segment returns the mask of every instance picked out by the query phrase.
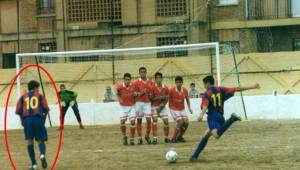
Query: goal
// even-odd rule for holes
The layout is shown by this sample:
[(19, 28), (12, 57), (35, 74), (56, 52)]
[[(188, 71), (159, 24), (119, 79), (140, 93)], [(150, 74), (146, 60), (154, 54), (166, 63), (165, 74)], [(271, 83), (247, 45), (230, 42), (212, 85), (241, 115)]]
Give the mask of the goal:
[[(113, 87), (116, 83), (122, 82), (123, 74), (127, 72), (132, 74), (134, 79), (138, 78), (138, 68), (142, 66), (146, 67), (148, 71), (148, 77), (153, 79), (153, 75), (158, 71), (162, 72), (164, 76), (164, 83), (170, 86), (174, 85), (174, 76), (181, 75), (184, 79), (184, 86), (189, 88), (190, 83), (195, 83), (197, 88), (200, 92), (204, 91), (202, 82), (202, 78), (209, 74), (213, 75), (216, 79), (218, 85), (237, 85), (237, 81), (234, 60), (230, 52), (225, 54), (223, 49), (221, 52), (219, 43), (215, 42), (213, 43), (185, 44), (179, 45), (162, 46), (135, 48), (109, 49), (97, 50), (75, 51), (38, 53), (25, 53), (16, 55), (16, 71), (19, 72), (21, 68), (29, 64), (38, 64), (43, 67), (51, 74), (57, 85), (64, 83), (68, 89), (73, 90), (78, 92), (78, 102), (88, 102), (92, 100), (96, 102), (101, 102), (104, 91), (107, 86)], [(23, 90), (26, 89), (26, 83), (30, 80), (34, 79), (38, 80), (42, 80), (47, 97), (49, 103), (55, 103), (57, 99), (51, 83), (43, 72), (38, 73), (37, 68), (30, 68), (19, 77), (17, 81), (17, 96), (20, 96)]]

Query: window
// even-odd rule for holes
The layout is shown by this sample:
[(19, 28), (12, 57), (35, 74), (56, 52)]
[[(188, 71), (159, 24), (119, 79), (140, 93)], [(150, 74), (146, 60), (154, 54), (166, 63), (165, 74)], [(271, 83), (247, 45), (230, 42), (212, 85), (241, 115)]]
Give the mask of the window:
[(300, 51), (300, 39), (294, 39), (293, 42), (293, 50), (296, 51)]
[(115, 22), (120, 21), (122, 17), (121, 16), (121, 0), (68, 0), (68, 21), (73, 22), (96, 21), (109, 22), (112, 20)]
[[(53, 52), (57, 51), (57, 49), (56, 42), (49, 42), (45, 43), (40, 43), (39, 46), (39, 52)], [(38, 57), (38, 61), (41, 63), (56, 63), (58, 59), (57, 57), (52, 57), (52, 56), (50, 57), (45, 56), (41, 57)]]
[[(186, 44), (187, 40), (187, 38), (186, 36), (183, 36), (179, 37), (161, 37), (157, 38), (157, 46), (161, 46), (174, 45)], [(175, 57), (186, 56), (188, 55), (188, 51), (186, 50), (171, 50), (173, 51), (168, 51), (158, 52), (157, 55), (158, 58), (171, 57)]]
[(8, 54), (3, 54), (3, 58), (2, 56), (3, 62), (3, 68), (15, 68), (16, 66), (16, 62), (15, 53), (6, 53)]
[(239, 1), (237, 0), (219, 0), (219, 5), (238, 5)]
[(37, 13), (38, 15), (47, 14), (54, 14), (55, 12), (55, 0), (37, 0)]
[(156, 10), (157, 16), (177, 16), (186, 15), (187, 13), (187, 4), (186, 0), (156, 0)]

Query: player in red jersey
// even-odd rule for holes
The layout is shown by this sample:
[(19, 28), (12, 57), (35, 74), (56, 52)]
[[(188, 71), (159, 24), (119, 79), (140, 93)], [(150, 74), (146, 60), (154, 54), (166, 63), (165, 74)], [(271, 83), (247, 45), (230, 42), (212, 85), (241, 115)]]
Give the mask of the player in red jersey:
[(134, 83), (136, 99), (137, 122), (137, 133), (139, 138), (138, 143), (139, 144), (143, 144), (142, 135), (142, 119), (145, 115), (146, 119), (146, 129), (145, 140), (146, 140), (148, 144), (152, 144), (149, 136), (150, 135), (151, 127), (151, 117), (152, 119), (151, 110), (151, 104), (150, 99), (152, 94), (152, 90), (153, 82), (149, 79), (147, 79), (147, 70), (144, 66), (139, 68), (140, 79), (139, 79)]
[(48, 138), (47, 131), (45, 127), (45, 120), (46, 114), (50, 111), (46, 100), (44, 96), (43, 96), (38, 92), (40, 84), (36, 81), (33, 80), (28, 83), (28, 92), (25, 92), (18, 101), (15, 113), (20, 116), (24, 129), (25, 139), (27, 140), (28, 144), (27, 148), (29, 156), (31, 160), (31, 164), (29, 169), (33, 170), (37, 169), (37, 163), (35, 158), (34, 143), (33, 141), (34, 139), (39, 143), (40, 157), (43, 170), (47, 168), (47, 162), (45, 157), (46, 149), (45, 140), (46, 142)]
[(124, 145), (128, 145), (127, 137), (126, 132), (126, 127), (125, 123), (127, 119), (127, 117), (130, 121), (131, 126), (130, 129), (130, 145), (134, 145), (135, 125), (136, 114), (135, 107), (135, 103), (134, 90), (135, 90), (131, 82), (131, 74), (127, 73), (125, 73), (123, 77), (124, 78), (124, 82), (120, 84), (117, 85), (117, 94), (120, 106), (121, 106), (120, 119), (120, 128), (122, 135), (123, 139), (123, 143)]
[(153, 95), (151, 99), (152, 111), (152, 119), (153, 121), (152, 126), (153, 140), (153, 144), (156, 144), (157, 142), (157, 121), (159, 116), (163, 121), (164, 125), (164, 131), (165, 143), (169, 143), (169, 137), (168, 139), (169, 130), (168, 119), (168, 115), (166, 107), (166, 105), (168, 101), (169, 94), (169, 90), (167, 86), (164, 84), (162, 84), (163, 77), (162, 73), (158, 72), (156, 73), (155, 74), (155, 82), (153, 88), (152, 86), (152, 91)]
[(185, 109), (184, 101), (186, 100), (189, 111), (192, 115), (192, 110), (190, 105), (190, 101), (188, 95), (188, 90), (182, 86), (183, 84), (183, 79), (180, 75), (175, 78), (175, 82), (176, 86), (170, 89), (169, 94), (169, 106), (171, 114), (173, 118), (176, 122), (177, 123), (173, 133), (172, 142), (174, 143), (181, 142), (185, 142), (185, 140), (183, 136), (187, 129), (189, 124), (188, 116), (187, 115)]

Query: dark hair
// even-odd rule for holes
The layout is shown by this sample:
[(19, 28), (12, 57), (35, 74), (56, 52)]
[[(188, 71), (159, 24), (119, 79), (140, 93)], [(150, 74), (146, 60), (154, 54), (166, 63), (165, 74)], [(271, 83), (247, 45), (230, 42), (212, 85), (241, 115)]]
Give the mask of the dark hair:
[(64, 87), (65, 88), (66, 87), (65, 84), (61, 84), (60, 87), (60, 88)]
[(216, 84), (215, 83), (215, 81), (213, 77), (214, 76), (209, 76), (211, 75), (207, 76), (203, 79), (203, 83), (205, 84), (210, 83), (212, 85)]
[(131, 79), (131, 74), (129, 73), (125, 73), (123, 77), (125, 80), (126, 77)]
[(184, 82), (183, 81), (183, 77), (181, 76), (176, 76), (175, 78), (175, 82), (178, 81)]
[(39, 82), (35, 81), (36, 80), (32, 80), (30, 81), (29, 81), (28, 85), (28, 89), (29, 91), (34, 90), (36, 89), (34, 88), (39, 88), (40, 85)]
[(160, 72), (156, 72), (155, 74), (155, 78), (159, 76), (162, 77), (163, 77), (163, 74)]
[(195, 83), (190, 83), (190, 86), (195, 86)]
[(143, 70), (147, 71), (146, 67), (140, 67), (139, 69), (139, 73), (142, 69)]

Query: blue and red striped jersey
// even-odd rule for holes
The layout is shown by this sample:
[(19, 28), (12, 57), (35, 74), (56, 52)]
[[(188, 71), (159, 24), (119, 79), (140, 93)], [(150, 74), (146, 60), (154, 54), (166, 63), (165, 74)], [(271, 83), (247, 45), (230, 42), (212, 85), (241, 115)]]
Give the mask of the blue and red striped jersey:
[(42, 96), (39, 92), (35, 91), (31, 91), (26, 93), (19, 99), (17, 104), (15, 113), (21, 116), (21, 117), (34, 116), (38, 115), (42, 116), (50, 110), (48, 106), (47, 102), (44, 96)]
[(203, 97), (202, 100), (201, 108), (204, 106), (208, 106), (208, 110), (207, 114), (212, 114), (210, 113), (218, 112), (222, 114), (224, 113), (224, 102), (233, 96), (236, 91), (236, 88), (232, 88), (222, 87), (213, 86), (209, 88), (208, 88)]

